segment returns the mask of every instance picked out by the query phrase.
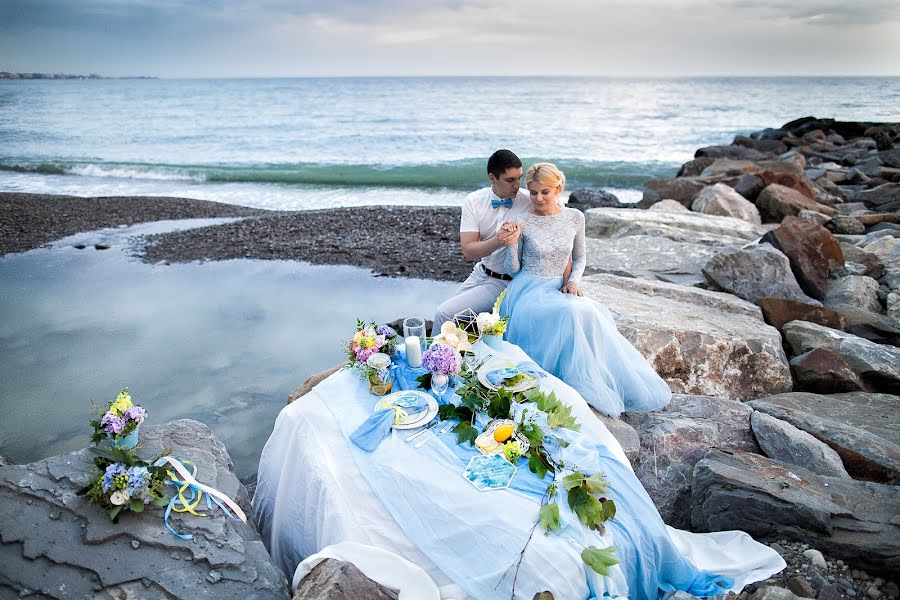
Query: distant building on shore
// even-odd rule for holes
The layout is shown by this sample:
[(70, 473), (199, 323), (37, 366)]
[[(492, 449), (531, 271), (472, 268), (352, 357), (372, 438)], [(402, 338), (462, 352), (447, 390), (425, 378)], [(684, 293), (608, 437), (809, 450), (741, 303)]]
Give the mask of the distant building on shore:
[(33, 73), (11, 72), (0, 71), (0, 80), (4, 79), (23, 80), (48, 79), (79, 79), (83, 80), (88, 79), (154, 79), (157, 77), (145, 76), (107, 77), (96, 74), (82, 75), (78, 75), (59, 73)]

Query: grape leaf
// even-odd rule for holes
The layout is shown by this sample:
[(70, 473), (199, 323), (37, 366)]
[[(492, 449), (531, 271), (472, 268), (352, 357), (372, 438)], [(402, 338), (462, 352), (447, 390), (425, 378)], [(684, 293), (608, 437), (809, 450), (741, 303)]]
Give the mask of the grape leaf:
[(431, 378), (432, 374), (429, 371), (414, 380), (418, 383), (420, 388), (427, 390), (431, 388)]
[(543, 443), (544, 434), (540, 427), (533, 423), (524, 425), (521, 429), (522, 432), (528, 440), (531, 447), (536, 449), (540, 447)]
[(536, 594), (531, 600), (555, 600), (553, 594), (549, 591), (543, 591)]
[(549, 413), (561, 405), (561, 404), (553, 391), (548, 395), (541, 393), (541, 396), (536, 399), (537, 406), (539, 410)]
[(487, 412), (490, 417), (496, 419), (509, 418), (512, 399), (512, 394), (504, 389), (500, 389), (493, 395), (487, 408)]
[(602, 473), (595, 473), (585, 481), (589, 492), (597, 494), (602, 494), (606, 493), (609, 482), (605, 481)]
[(473, 444), (478, 435), (478, 430), (467, 421), (461, 421), (453, 428), (453, 432), (457, 434), (457, 443), (461, 444), (466, 441), (468, 441)]
[(604, 576), (609, 576), (609, 567), (618, 564), (620, 561), (613, 555), (617, 549), (616, 545), (603, 549), (591, 546), (584, 549), (581, 554), (582, 560), (596, 572)]
[(563, 479), (563, 485), (566, 490), (569, 491), (579, 486), (581, 486), (584, 481), (584, 475), (580, 471), (576, 471), (571, 474), (567, 476)]
[(529, 456), (528, 464), (530, 471), (536, 474), (539, 479), (543, 479), (546, 475), (548, 471), (547, 466), (543, 462), (538, 454), (535, 452)]
[(541, 506), (539, 514), (541, 524), (547, 531), (557, 531), (561, 529), (559, 521), (560, 516), (558, 503), (557, 505), (555, 501)]
[(564, 428), (575, 431), (579, 431), (581, 427), (577, 422), (576, 418), (571, 413), (572, 407), (559, 404), (548, 413), (548, 425), (552, 428)]

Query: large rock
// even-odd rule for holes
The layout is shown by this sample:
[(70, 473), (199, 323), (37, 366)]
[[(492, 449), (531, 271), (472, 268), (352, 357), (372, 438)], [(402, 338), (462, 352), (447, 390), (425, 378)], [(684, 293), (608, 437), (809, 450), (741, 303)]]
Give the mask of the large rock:
[[(42, 598), (220, 598), (224, 599), (265, 598), (284, 600), (289, 594), (285, 577), (273, 564), (250, 518), (247, 525), (227, 517), (220, 510), (205, 510), (207, 517), (172, 515), (171, 522), (180, 532), (193, 534), (194, 540), (180, 540), (164, 528), (161, 509), (122, 514), (119, 525), (111, 523), (105, 511), (74, 492), (89, 479), (93, 456), (87, 449), (25, 465), (0, 467), (0, 595), (31, 590)], [(204, 424), (189, 420), (180, 420), (161, 426), (141, 427), (140, 455), (149, 458), (170, 447), (177, 456), (191, 459), (197, 467), (197, 479), (233, 498), (250, 515), (249, 497), (235, 475), (230, 457), (225, 449)]]
[(835, 558), (840, 558), (856, 566), (875, 571), (896, 572), (900, 567), (900, 525), (896, 522), (900, 509), (900, 487), (818, 475), (802, 467), (746, 452), (713, 450), (695, 466), (692, 485), (691, 516), (693, 528), (698, 531), (743, 530), (757, 539), (787, 539), (805, 543)]
[(303, 384), (302, 384), (290, 393), (287, 399), (287, 404), (289, 404), (306, 394), (325, 379), (336, 372), (343, 368), (345, 365), (343, 363), (312, 375), (305, 380)]
[(711, 146), (698, 149), (695, 153), (695, 157), (727, 158), (732, 159), (738, 159), (750, 161), (764, 160), (775, 157), (773, 153), (761, 151), (754, 148), (738, 145), (730, 145), (728, 146)]
[(745, 174), (736, 180), (733, 185), (734, 190), (750, 201), (755, 201), (761, 191), (765, 188), (765, 184), (759, 176), (750, 174)]
[(880, 281), (886, 285), (892, 290), (900, 290), (900, 239), (892, 237), (882, 237), (865, 244), (863, 247), (865, 251), (878, 257), (884, 268)]
[(856, 478), (896, 484), (900, 473), (900, 424), (895, 417), (900, 406), (900, 398), (891, 395), (859, 392), (824, 395), (800, 392), (791, 392), (761, 398), (747, 403), (755, 409), (785, 421), (826, 443), (838, 453), (847, 471)]
[(609, 431), (622, 447), (628, 459), (633, 463), (638, 459), (640, 452), (640, 439), (638, 433), (631, 425), (620, 419), (613, 418), (591, 407), (593, 413), (598, 419), (602, 421)]
[(737, 218), (760, 226), (761, 222), (758, 210), (754, 204), (746, 199), (733, 189), (725, 184), (717, 183), (702, 190), (692, 204), (691, 209), (696, 212), (713, 215)]
[(849, 477), (838, 454), (831, 448), (810, 434), (797, 428), (786, 422), (759, 411), (753, 411), (750, 421), (753, 433), (762, 451), (766, 456), (784, 462), (801, 466), (819, 475), (845, 478)]
[(607, 273), (623, 276), (664, 281), (695, 286), (705, 284), (705, 277), (700, 270), (718, 250), (717, 246), (675, 241), (665, 238), (643, 235), (636, 235), (627, 237), (608, 239), (586, 238), (587, 263), (586, 274)]
[(846, 329), (846, 321), (840, 313), (830, 309), (787, 299), (766, 297), (756, 301), (762, 310), (767, 323), (780, 330), (788, 322), (798, 320), (816, 323), (830, 328), (844, 330)]
[(634, 470), (666, 522), (673, 527), (686, 528), (690, 521), (690, 491), (694, 467), (707, 453), (710, 447), (742, 450), (756, 452), (758, 448), (750, 429), (751, 409), (743, 403), (712, 397), (675, 395), (667, 408), (652, 413), (626, 414), (623, 418), (638, 431), (641, 443), (640, 457), (634, 464)]
[(719, 288), (751, 302), (756, 302), (762, 298), (782, 298), (810, 304), (819, 305), (818, 301), (807, 296), (799, 286), (790, 266), (789, 259), (780, 251), (767, 244), (760, 244), (745, 248), (727, 248), (720, 251), (703, 267), (702, 271), (709, 281)]
[(395, 592), (387, 589), (369, 578), (352, 563), (333, 559), (326, 559), (313, 568), (301, 581), (291, 600), (353, 600), (357, 599), (374, 600), (396, 600), (399, 595)]
[(661, 200), (652, 205), (648, 210), (652, 211), (671, 212), (690, 213), (691, 210), (675, 200), (667, 199), (665, 200)]
[(696, 197), (705, 186), (709, 184), (708, 180), (695, 177), (679, 177), (672, 179), (649, 180), (644, 185), (644, 192), (642, 200), (638, 204), (638, 208), (647, 208), (660, 200), (669, 199), (675, 200), (689, 208)]
[(850, 275), (827, 281), (827, 292), (823, 303), (828, 307), (849, 306), (856, 307), (868, 311), (878, 313), (883, 311), (878, 295), (879, 285), (877, 281), (871, 277), (860, 275)]
[(854, 200), (865, 203), (870, 208), (885, 212), (890, 212), (898, 209), (894, 207), (900, 202), (900, 184), (896, 183), (888, 183), (860, 192)]
[(604, 275), (593, 275), (583, 279), (582, 288), (586, 296), (598, 301), (610, 309), (619, 330), (645, 357), (675, 393), (710, 395), (724, 398), (745, 399), (759, 396), (758, 390), (773, 390), (784, 391), (791, 389), (791, 379), (779, 332), (763, 323), (759, 308), (730, 295), (672, 284)]
[(586, 235), (590, 237), (624, 237), (630, 235), (643, 235), (648, 234), (680, 241), (693, 241), (716, 244), (744, 243), (757, 240), (765, 233), (766, 229), (735, 218), (687, 213), (660, 212), (644, 210), (599, 208), (586, 211)]
[(836, 270), (835, 275), (864, 275), (877, 279), (884, 273), (884, 267), (879, 258), (876, 254), (869, 252), (853, 244), (845, 242), (839, 242), (845, 261), (845, 268)]
[(830, 393), (865, 390), (866, 386), (851, 365), (839, 354), (831, 349), (823, 348), (816, 349), (792, 358), (790, 363), (796, 384), (795, 389), (804, 391), (820, 393)]
[(852, 334), (835, 330), (812, 323), (801, 321), (794, 321), (783, 326), (782, 331), (793, 356), (804, 354), (818, 348), (828, 348), (839, 354), (856, 372), (868, 391), (890, 393), (900, 393), (900, 349), (876, 343)]
[(635, 208), (635, 204), (623, 203), (614, 194), (598, 188), (578, 188), (572, 190), (566, 206), (583, 211), (593, 208), (605, 207), (620, 208)]
[(836, 306), (834, 310), (842, 316), (846, 325), (843, 330), (879, 344), (889, 344), (900, 348), (900, 322), (897, 318), (846, 305)]
[(797, 216), (802, 209), (812, 210), (831, 216), (838, 214), (836, 210), (818, 203), (799, 192), (788, 187), (774, 183), (767, 186), (759, 195), (756, 200), (756, 204), (764, 221), (769, 222), (779, 222), (787, 216)]
[(763, 237), (763, 241), (772, 245), (789, 258), (791, 268), (801, 289), (812, 297), (822, 301), (825, 297), (828, 275), (835, 269), (844, 265), (844, 260), (840, 245), (826, 228), (814, 223), (798, 219), (788, 218), (781, 226), (770, 231)]

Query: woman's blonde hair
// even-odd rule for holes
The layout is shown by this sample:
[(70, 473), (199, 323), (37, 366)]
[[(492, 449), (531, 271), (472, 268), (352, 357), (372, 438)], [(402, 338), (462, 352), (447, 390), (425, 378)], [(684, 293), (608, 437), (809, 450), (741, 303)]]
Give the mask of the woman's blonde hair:
[(557, 168), (554, 164), (546, 162), (533, 164), (528, 170), (526, 174), (526, 185), (536, 181), (542, 185), (546, 185), (550, 187), (558, 187), (560, 193), (564, 192), (566, 180), (564, 173)]

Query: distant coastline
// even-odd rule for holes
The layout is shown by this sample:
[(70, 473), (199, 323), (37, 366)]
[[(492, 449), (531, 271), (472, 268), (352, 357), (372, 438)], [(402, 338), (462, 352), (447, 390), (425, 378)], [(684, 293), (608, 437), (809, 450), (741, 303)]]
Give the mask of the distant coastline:
[(9, 80), (42, 80), (49, 79), (53, 80), (64, 79), (74, 79), (78, 80), (93, 79), (157, 79), (157, 76), (132, 76), (112, 77), (95, 74), (83, 75), (59, 73), (39, 73), (17, 72), (10, 72), (0, 71), (0, 80), (8, 79)]

